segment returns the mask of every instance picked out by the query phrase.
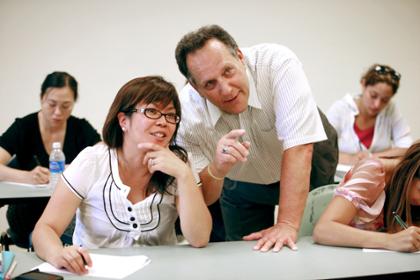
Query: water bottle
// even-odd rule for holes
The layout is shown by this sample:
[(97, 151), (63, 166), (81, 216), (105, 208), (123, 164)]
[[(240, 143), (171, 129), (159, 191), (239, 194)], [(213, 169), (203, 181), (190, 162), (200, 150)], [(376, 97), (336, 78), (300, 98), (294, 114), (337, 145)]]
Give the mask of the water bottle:
[(56, 185), (60, 177), (64, 170), (65, 166), (65, 156), (62, 150), (61, 149), (61, 143), (59, 142), (53, 142), (52, 146), (52, 150), (49, 159), (50, 182), (50, 187), (54, 188)]

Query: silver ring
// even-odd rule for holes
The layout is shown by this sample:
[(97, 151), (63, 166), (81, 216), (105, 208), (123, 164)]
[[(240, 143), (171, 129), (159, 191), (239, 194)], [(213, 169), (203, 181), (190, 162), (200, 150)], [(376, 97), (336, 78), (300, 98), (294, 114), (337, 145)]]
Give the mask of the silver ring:
[(222, 149), (222, 153), (224, 154), (228, 154), (229, 147), (228, 146), (224, 146)]

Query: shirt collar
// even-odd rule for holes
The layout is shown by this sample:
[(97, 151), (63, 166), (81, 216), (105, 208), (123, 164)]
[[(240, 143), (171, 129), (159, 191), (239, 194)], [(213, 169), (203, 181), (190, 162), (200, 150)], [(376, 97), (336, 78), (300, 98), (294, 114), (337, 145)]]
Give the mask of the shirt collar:
[[(246, 67), (246, 72), (248, 80), (249, 90), (248, 106), (250, 106), (258, 109), (262, 109), (261, 102), (260, 102), (258, 97), (254, 80), (247, 66)], [(206, 102), (211, 122), (211, 123), (214, 127), (220, 118), (224, 113), (215, 105), (208, 100), (206, 98)]]
[(354, 95), (348, 94), (346, 94), (344, 98), (345, 102), (348, 104), (353, 115), (355, 116), (359, 114), (359, 112), (355, 99), (361, 98), (359, 97), (362, 95), (358, 94)]

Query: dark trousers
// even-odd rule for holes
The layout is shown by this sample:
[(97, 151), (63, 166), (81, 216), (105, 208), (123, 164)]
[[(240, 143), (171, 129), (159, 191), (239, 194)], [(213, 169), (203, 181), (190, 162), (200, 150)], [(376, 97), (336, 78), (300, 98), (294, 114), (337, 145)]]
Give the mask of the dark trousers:
[(274, 225), (274, 207), (278, 204), (279, 196), (279, 182), (267, 185), (257, 184), (231, 180), (226, 178), (224, 182), (224, 186), (220, 200), (220, 208), (217, 202), (209, 207), (213, 220), (213, 226), (212, 237), (216, 236), (220, 239), (224, 235), (223, 239), (228, 241), (241, 240), (243, 236), (270, 227)]
[[(25, 248), (32, 248), (32, 237), (31, 239), (32, 232), (38, 220), (42, 214), (48, 202), (49, 198), (40, 198), (27, 203), (10, 204), (6, 214), (9, 225), (9, 229), (7, 229), (7, 234), (14, 244), (20, 247)], [(72, 237), (75, 225), (75, 218), (74, 216), (71, 222), (61, 237), (63, 244), (72, 245)]]
[(31, 248), (30, 235), (34, 228), (36, 223), (42, 214), (48, 202), (49, 198), (38, 198), (28, 202), (15, 204), (9, 204), (6, 215), (9, 226), (9, 228), (7, 231), (13, 243), (20, 247), (27, 248)]

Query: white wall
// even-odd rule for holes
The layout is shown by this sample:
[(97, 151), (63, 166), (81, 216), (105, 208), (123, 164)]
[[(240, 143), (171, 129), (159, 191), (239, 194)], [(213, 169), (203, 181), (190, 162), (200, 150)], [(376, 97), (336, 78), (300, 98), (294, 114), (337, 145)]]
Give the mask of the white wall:
[(39, 88), (46, 75), (55, 70), (65, 70), (75, 76), (80, 85), (80, 99), (74, 110), (75, 115), (87, 118), (99, 131), (112, 100), (118, 89), (131, 78), (142, 75), (160, 74), (173, 81), (179, 89), (184, 81), (178, 71), (174, 57), (174, 47), (183, 34), (204, 24), (215, 23), (222, 25), (236, 38), (241, 47), (264, 42), (274, 42), (286, 45), (296, 52), (303, 62), (317, 101), (321, 108), (325, 110), (337, 99), (349, 91), (358, 91), (360, 75), (371, 64), (377, 62), (390, 64), (402, 73), (402, 85), (395, 99), (411, 127), (415, 138), (420, 138), (420, 124), (416, 110), (420, 103), (420, 0), (364, 0), (342, 1), (328, 0), (286, 1), (282, 0), (264, 1), (231, 0), (129, 1), (79, 0), (66, 1), (47, 0), (0, 0), (0, 134), (10, 125), (15, 117), (22, 116), (39, 109)]

